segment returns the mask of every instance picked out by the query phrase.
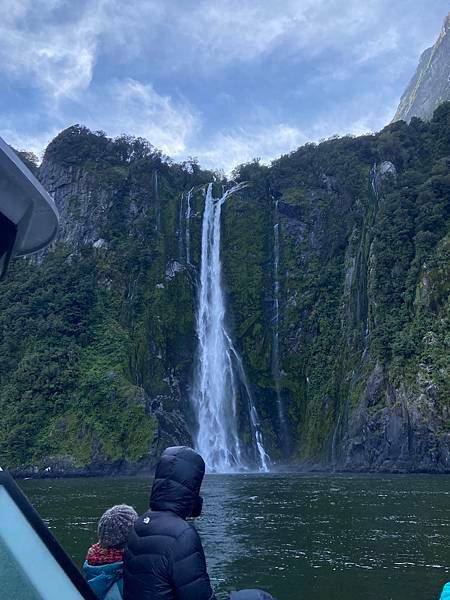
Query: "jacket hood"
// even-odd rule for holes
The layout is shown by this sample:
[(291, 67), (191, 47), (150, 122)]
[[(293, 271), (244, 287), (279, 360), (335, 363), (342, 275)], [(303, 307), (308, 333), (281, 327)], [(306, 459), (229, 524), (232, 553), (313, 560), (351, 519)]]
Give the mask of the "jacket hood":
[(230, 596), (229, 600), (276, 600), (271, 595), (266, 592), (262, 590), (254, 589), (246, 589), (248, 590), (243, 590), (236, 592), (232, 592)]
[(91, 565), (85, 560), (83, 568), (90, 587), (98, 598), (103, 598), (115, 583), (119, 583), (123, 575), (123, 561), (101, 565)]
[(189, 447), (181, 446), (167, 448), (162, 455), (156, 467), (150, 502), (150, 509), (157, 511), (171, 511), (183, 518), (187, 518), (193, 514), (199, 501), (199, 494), (205, 471), (205, 464), (203, 458)]

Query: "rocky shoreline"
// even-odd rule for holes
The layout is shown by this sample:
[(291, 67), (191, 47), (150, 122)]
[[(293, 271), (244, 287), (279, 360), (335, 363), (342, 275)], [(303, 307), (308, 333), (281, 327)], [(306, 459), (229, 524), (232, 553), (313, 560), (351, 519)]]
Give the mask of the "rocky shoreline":
[[(99, 477), (104, 478), (153, 477), (156, 459), (133, 464), (126, 461), (116, 461), (112, 463), (96, 463), (83, 467), (64, 468), (60, 466), (42, 468), (34, 467), (22, 469), (16, 469), (9, 471), (15, 479), (27, 479), (94, 478)], [(419, 474), (430, 475), (450, 475), (450, 468), (435, 469), (427, 468), (408, 469), (395, 464), (369, 469), (357, 465), (353, 467), (334, 467), (330, 465), (310, 464), (293, 464), (274, 465), (269, 474), (286, 473), (312, 475), (343, 475), (347, 474), (368, 475), (415, 475)], [(249, 471), (248, 474), (258, 474), (257, 472)]]

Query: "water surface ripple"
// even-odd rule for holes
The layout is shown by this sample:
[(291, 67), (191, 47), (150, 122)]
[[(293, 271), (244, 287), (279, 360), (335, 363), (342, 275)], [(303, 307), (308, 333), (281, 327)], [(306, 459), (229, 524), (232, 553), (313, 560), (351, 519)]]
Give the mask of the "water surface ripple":
[[(221, 600), (227, 597), (226, 591), (251, 586), (264, 587), (280, 600), (314, 599), (417, 600), (438, 598), (443, 583), (450, 579), (450, 554), (449, 545), (450, 523), (450, 478), (446, 476), (403, 476), (258, 474), (208, 475), (203, 486), (204, 514), (196, 521), (203, 540), (211, 578)], [(24, 481), (20, 483), (43, 517), (77, 563), (81, 564), (86, 548), (96, 539), (96, 521), (106, 508), (116, 503), (125, 502), (134, 505), (140, 513), (146, 510), (151, 481), (144, 479), (94, 479)]]

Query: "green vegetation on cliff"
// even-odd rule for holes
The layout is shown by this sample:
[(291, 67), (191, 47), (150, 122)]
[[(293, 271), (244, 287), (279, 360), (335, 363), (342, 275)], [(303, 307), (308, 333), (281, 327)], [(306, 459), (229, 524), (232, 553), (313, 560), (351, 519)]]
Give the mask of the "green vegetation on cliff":
[[(376, 135), (331, 140), (317, 145), (309, 144), (275, 162), (269, 170), (255, 164), (242, 167), (241, 179), (258, 179), (259, 191), (257, 202), (248, 193), (248, 212), (239, 215), (243, 243), (239, 252), (225, 245), (225, 254), (248, 256), (247, 264), (229, 275), (228, 282), (240, 281), (234, 293), (259, 298), (259, 307), (251, 313), (261, 328), (247, 329), (240, 344), (248, 361), (263, 368), (256, 381), (264, 389), (264, 381), (270, 381), (270, 318), (263, 316), (271, 286), (254, 284), (257, 273), (271, 271), (270, 229), (266, 225), (263, 237), (251, 234), (258, 219), (267, 222), (273, 211), (273, 196), (279, 199), (279, 218), (282, 240), (282, 325), (281, 338), (282, 394), (289, 413), (298, 460), (332, 462), (350, 469), (360, 461), (362, 468), (449, 469), (449, 367), (449, 262), (448, 249), (450, 206), (450, 104), (441, 106), (429, 124), (414, 118), (409, 125), (397, 122)], [(244, 310), (239, 306), (237, 331), (245, 327)], [(276, 422), (276, 412), (271, 404), (272, 422)], [(251, 353), (254, 348), (259, 354), (259, 363)], [(265, 195), (261, 190), (261, 181), (266, 183)], [(397, 423), (396, 410), (403, 411)]]
[[(396, 470), (449, 470), (449, 406), (450, 104), (444, 104), (428, 124), (416, 119), (392, 124), (378, 134), (354, 138), (347, 137), (305, 146), (265, 167), (256, 162), (239, 167), (234, 176), (250, 185), (227, 201), (223, 214), (223, 264), (230, 324), (255, 393), (266, 446), (274, 460), (283, 459), (277, 413), (273, 361), (274, 223), (280, 223), (280, 393), (289, 419), (291, 459), (354, 468)], [(195, 352), (195, 307), (204, 185), (215, 176), (200, 169), (195, 161), (175, 165), (143, 140), (124, 137), (114, 140), (76, 125), (61, 133), (48, 148), (38, 176), (53, 194), (62, 216), (61, 240), (37, 261), (17, 260), (0, 290), (0, 414), (4, 425), (0, 433), (0, 464), (16, 468), (62, 464), (63, 469), (97, 465), (148, 464), (164, 443), (189, 443), (193, 422), (189, 398)], [(193, 188), (191, 218), (186, 220), (186, 193)], [(187, 226), (191, 245), (191, 265), (186, 258)]]
[[(209, 172), (199, 177), (195, 162), (175, 166), (143, 140), (122, 137), (112, 141), (102, 134), (76, 126), (61, 133), (48, 148), (40, 172), (40, 177), (53, 194), (61, 212), (62, 227), (60, 242), (37, 261), (16, 260), (0, 295), (0, 328), (5, 333), (0, 342), (0, 411), (3, 426), (0, 435), (0, 464), (13, 468), (50, 467), (54, 469), (70, 470), (98, 463), (135, 463), (141, 459), (151, 460), (151, 447), (155, 453), (165, 437), (158, 431), (155, 413), (161, 404), (167, 412), (178, 408), (172, 380), (191, 368), (189, 360), (193, 352), (194, 313), (192, 287), (189, 279), (177, 273), (169, 277), (165, 273), (175, 245), (173, 232), (181, 189), (210, 180)], [(157, 396), (156, 405), (150, 401)]]

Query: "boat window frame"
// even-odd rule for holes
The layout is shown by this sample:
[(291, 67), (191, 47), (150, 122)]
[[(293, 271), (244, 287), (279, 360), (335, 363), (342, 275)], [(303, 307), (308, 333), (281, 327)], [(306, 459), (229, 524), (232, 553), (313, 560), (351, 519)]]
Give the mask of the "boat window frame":
[(6, 216), (0, 213), (0, 281), (4, 278), (11, 258), (17, 237), (18, 229)]
[(72, 560), (50, 531), (42, 519), (23, 492), (8, 472), (0, 470), (0, 485), (4, 488), (34, 531), (39, 537), (53, 557), (65, 573), (79, 593), (81, 598), (88, 600), (97, 600), (95, 595), (82, 575)]

